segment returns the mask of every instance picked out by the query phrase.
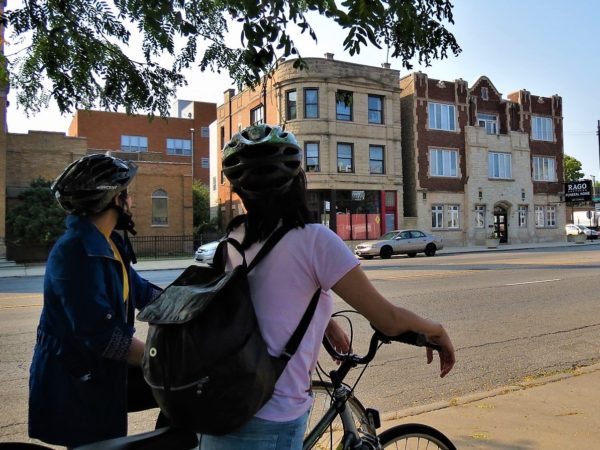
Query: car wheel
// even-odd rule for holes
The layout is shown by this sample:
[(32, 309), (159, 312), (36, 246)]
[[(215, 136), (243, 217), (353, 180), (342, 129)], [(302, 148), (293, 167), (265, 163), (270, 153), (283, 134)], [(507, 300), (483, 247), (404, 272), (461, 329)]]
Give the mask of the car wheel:
[(392, 248), (389, 246), (384, 246), (380, 251), (380, 257), (383, 259), (388, 259), (392, 256), (393, 252)]
[(425, 255), (430, 257), (434, 256), (436, 252), (436, 248), (435, 244), (431, 244), (431, 243), (427, 245), (425, 249)]
[(408, 255), (407, 256), (411, 258), (416, 256), (418, 254), (415, 252), (410, 252), (406, 254)]

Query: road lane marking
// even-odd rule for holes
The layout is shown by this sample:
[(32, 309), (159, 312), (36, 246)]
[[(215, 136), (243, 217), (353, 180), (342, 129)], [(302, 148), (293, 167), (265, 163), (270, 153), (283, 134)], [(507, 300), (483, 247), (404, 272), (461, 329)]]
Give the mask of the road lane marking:
[(4, 306), (0, 306), (0, 309), (9, 309), (20, 308), (37, 307), (41, 307), (44, 305), (42, 304), (28, 304), (26, 305), (20, 305)]
[(543, 283), (559, 281), (562, 279), (549, 279), (547, 280), (540, 280), (524, 282), (514, 283), (504, 285), (507, 286), (513, 286), (531, 284), (539, 283)]

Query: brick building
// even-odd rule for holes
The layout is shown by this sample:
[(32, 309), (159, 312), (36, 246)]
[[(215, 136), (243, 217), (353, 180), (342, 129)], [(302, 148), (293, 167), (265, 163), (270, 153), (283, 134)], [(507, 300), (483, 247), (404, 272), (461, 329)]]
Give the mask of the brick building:
[(404, 210), (408, 220), (423, 229), (442, 235), (449, 245), (481, 245), (490, 234), (499, 237), (501, 242), (517, 243), (555, 241), (563, 238), (565, 209), (561, 196), (563, 185), (562, 99), (557, 95), (550, 97), (536, 96), (525, 90), (510, 93), (505, 100), (487, 77), (481, 76), (470, 88), (465, 80), (444, 81), (429, 78), (419, 71), (402, 78), (400, 82), (402, 111), (402, 142), (404, 169)]
[[(235, 132), (255, 123), (282, 124), (286, 130), (294, 133), (304, 150), (303, 166), (307, 174), (309, 207), (315, 221), (326, 224), (345, 240), (372, 239), (391, 229), (398, 227), (403, 221), (399, 72), (385, 67), (372, 67), (334, 60), (330, 53), (324, 58), (305, 58), (310, 69), (301, 71), (293, 68), (293, 61), (283, 61), (267, 82), (253, 90), (246, 89), (236, 95), (233, 90), (225, 91), (224, 104), (217, 107), (217, 123), (218, 145), (221, 149)], [(223, 224), (242, 210), (240, 202), (231, 192), (226, 178), (221, 175), (218, 184), (218, 199)]]

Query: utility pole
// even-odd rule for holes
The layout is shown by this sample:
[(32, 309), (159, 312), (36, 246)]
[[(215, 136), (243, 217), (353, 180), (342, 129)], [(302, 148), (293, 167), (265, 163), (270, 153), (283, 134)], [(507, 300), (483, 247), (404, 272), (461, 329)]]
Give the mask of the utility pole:
[(194, 156), (195, 148), (194, 147), (195, 130), (194, 128), (190, 128), (191, 142), (191, 146), (190, 144), (191, 149), (191, 153), (192, 173), (192, 184), (194, 183), (195, 179), (195, 154)]

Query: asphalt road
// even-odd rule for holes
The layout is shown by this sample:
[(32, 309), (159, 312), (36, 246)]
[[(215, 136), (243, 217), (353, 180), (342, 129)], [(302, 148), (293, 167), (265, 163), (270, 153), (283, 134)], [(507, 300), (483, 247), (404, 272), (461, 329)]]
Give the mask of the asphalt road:
[[(368, 276), (389, 300), (443, 323), (454, 340), (458, 362), (453, 372), (442, 380), (437, 375), (437, 366), (426, 366), (424, 350), (399, 344), (384, 345), (358, 385), (356, 393), (365, 405), (387, 412), (508, 385), (516, 381), (599, 361), (598, 342), (600, 319), (598, 270), (600, 266), (600, 250), (595, 246), (586, 247), (468, 254), (442, 255), (432, 258), (421, 256), (410, 258), (402, 256), (383, 261), (378, 259), (361, 262)], [(42, 278), (0, 278), (0, 441), (26, 440), (27, 394), (27, 375), (41, 303)], [(352, 313), (354, 346), (358, 353), (365, 351), (370, 331), (369, 325)], [(131, 419), (131, 432), (137, 432), (152, 428), (153, 413), (139, 413)], [(166, 286), (180, 271), (145, 271), (144, 276), (156, 283)], [(334, 367), (327, 357), (321, 357), (323, 365), (327, 371)], [(346, 309), (345, 304), (337, 299), (336, 310)], [(359, 372), (355, 369), (350, 378), (355, 381)], [(143, 324), (138, 330), (142, 337), (146, 333)]]

